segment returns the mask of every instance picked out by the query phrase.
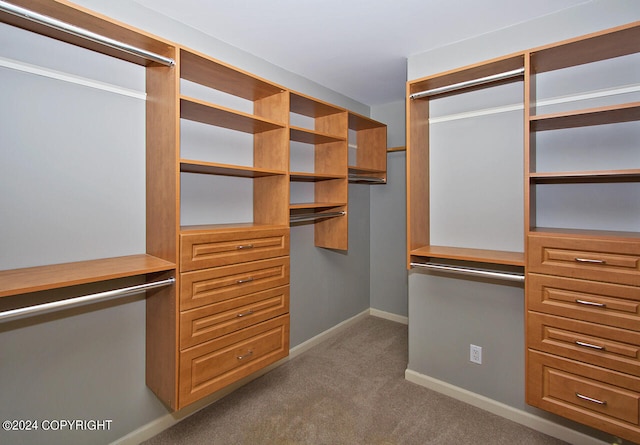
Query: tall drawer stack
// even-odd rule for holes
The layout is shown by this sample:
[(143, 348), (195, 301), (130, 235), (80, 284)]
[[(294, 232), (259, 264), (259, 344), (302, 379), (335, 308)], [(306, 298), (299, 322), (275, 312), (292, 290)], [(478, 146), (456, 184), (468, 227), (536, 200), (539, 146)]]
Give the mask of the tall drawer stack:
[(527, 403), (635, 442), (640, 441), (640, 238), (634, 235), (627, 238), (600, 236), (582, 236), (570, 233), (531, 233), (528, 238), (526, 293), (527, 303)]
[(181, 234), (181, 253), (179, 343), (179, 389), (180, 405), (185, 406), (289, 355), (289, 237), (288, 228), (279, 226), (248, 226), (242, 229), (236, 226), (225, 229), (195, 228)]

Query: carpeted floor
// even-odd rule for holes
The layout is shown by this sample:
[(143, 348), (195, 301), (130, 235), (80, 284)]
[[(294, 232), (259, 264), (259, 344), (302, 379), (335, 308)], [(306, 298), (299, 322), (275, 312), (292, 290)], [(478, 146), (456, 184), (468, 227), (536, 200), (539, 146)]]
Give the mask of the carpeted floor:
[(407, 326), (375, 317), (367, 317), (338, 335), (313, 348), (144, 443), (148, 445), (180, 444), (251, 445), (352, 445), (409, 445), (478, 444), (559, 445), (563, 442), (461, 402), (406, 381), (403, 376), (407, 363)]

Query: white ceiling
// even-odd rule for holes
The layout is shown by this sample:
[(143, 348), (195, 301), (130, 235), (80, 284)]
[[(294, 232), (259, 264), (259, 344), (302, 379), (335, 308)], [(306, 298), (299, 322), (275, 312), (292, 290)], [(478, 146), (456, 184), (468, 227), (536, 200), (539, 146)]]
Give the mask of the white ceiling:
[(583, 3), (589, 0), (133, 0), (146, 7), (168, 16), (243, 50), (368, 105), (377, 105), (404, 99), (406, 76), (406, 58), (411, 55), (507, 27)]

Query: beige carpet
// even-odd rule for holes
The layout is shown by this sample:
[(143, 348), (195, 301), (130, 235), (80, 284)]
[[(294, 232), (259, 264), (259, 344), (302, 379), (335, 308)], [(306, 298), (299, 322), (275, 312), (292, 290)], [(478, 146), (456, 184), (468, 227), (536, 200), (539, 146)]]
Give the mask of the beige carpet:
[(558, 445), (563, 442), (484, 411), (406, 381), (403, 376), (407, 363), (407, 326), (374, 317), (368, 317), (352, 326), (339, 335), (317, 346), (144, 443), (151, 445), (175, 444), (258, 445), (336, 445), (347, 444), (380, 445), (508, 444), (529, 445), (539, 444)]

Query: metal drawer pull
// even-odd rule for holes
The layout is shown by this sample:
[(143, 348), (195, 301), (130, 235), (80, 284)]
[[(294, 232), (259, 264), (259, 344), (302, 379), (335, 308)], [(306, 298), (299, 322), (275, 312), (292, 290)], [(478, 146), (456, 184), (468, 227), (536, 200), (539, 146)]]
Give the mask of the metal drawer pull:
[(237, 250), (250, 249), (254, 248), (254, 245), (252, 244), (247, 244), (245, 245), (240, 245), (236, 246), (236, 248)]
[(237, 315), (238, 319), (240, 317), (249, 316), (247, 315), (251, 315), (255, 312), (251, 309), (250, 309), (245, 312), (241, 313), (238, 313)]
[(596, 345), (580, 341), (575, 341), (575, 345), (576, 344), (580, 346), (586, 347), (599, 350), (605, 350), (605, 347), (603, 346)]
[(604, 260), (592, 259), (580, 258), (576, 257), (575, 260), (577, 262), (595, 264), (606, 264), (606, 261)]
[(605, 401), (603, 401), (586, 396), (576, 392), (575, 394), (576, 396), (577, 397), (583, 400), (587, 401), (601, 405), (605, 405), (608, 403)]
[(254, 351), (250, 350), (245, 355), (237, 356), (237, 359), (240, 360), (244, 360), (244, 359), (252, 356)]
[(579, 304), (604, 308), (606, 307), (606, 304), (602, 303), (593, 302), (585, 300), (577, 299), (574, 301)]
[(237, 280), (237, 284), (241, 284), (251, 282), (255, 279), (253, 277), (249, 277), (249, 278)]

